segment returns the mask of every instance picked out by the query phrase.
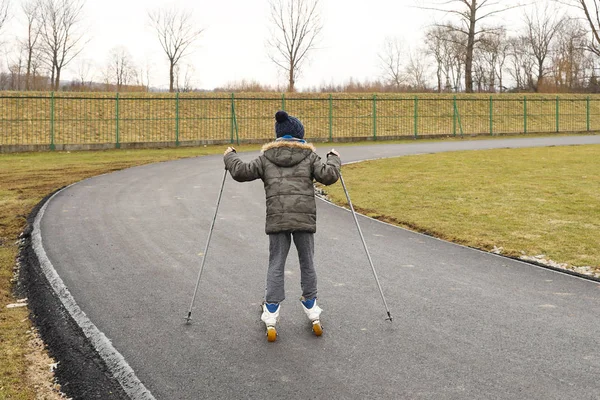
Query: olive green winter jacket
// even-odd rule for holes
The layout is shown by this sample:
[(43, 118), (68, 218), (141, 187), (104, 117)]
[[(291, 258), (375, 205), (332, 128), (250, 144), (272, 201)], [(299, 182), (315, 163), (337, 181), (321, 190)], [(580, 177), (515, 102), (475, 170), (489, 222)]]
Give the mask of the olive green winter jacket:
[(333, 154), (329, 155), (325, 164), (315, 152), (313, 144), (284, 140), (279, 140), (264, 145), (259, 157), (247, 163), (242, 162), (235, 152), (228, 153), (224, 158), (226, 168), (234, 179), (239, 182), (250, 181), (260, 178), (264, 183), (266, 198), (266, 234), (297, 231), (316, 232), (316, 208), (313, 179), (326, 185), (334, 184), (339, 178), (340, 174), (341, 161), (339, 157)]

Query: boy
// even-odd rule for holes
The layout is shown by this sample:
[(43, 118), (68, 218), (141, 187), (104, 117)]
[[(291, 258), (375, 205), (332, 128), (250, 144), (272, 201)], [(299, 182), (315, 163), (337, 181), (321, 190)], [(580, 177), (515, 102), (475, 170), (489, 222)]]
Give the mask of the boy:
[(327, 155), (325, 164), (315, 152), (315, 147), (304, 140), (304, 127), (298, 119), (289, 115), (284, 111), (278, 111), (275, 115), (276, 140), (263, 146), (261, 156), (248, 163), (242, 162), (237, 155), (234, 148), (230, 147), (224, 153), (225, 166), (235, 180), (241, 182), (254, 180), (259, 178), (263, 180), (266, 196), (266, 232), (269, 236), (269, 261), (266, 296), (261, 317), (267, 328), (268, 341), (275, 341), (277, 334), (275, 326), (279, 318), (280, 304), (285, 299), (284, 286), (284, 269), (292, 238), (298, 252), (301, 274), (302, 306), (313, 325), (313, 330), (318, 337), (323, 333), (319, 319), (322, 309), (316, 304), (317, 292), (317, 278), (313, 262), (314, 250), (314, 234), (316, 230), (316, 204), (314, 194), (313, 179), (326, 185), (331, 185), (339, 179), (341, 163), (339, 155), (333, 148)]

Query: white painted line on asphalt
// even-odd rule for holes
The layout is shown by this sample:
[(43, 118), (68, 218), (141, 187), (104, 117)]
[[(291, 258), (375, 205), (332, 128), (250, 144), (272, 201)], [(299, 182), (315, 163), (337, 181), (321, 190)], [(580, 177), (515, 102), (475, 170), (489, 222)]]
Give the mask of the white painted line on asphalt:
[(41, 268), (52, 288), (68, 312), (82, 330), (95, 349), (105, 362), (109, 370), (117, 380), (129, 397), (134, 400), (154, 400), (155, 398), (137, 377), (132, 369), (121, 354), (113, 347), (110, 341), (90, 320), (77, 304), (50, 261), (43, 247), (40, 225), (47, 206), (54, 197), (65, 189), (62, 189), (51, 197), (42, 207), (36, 216), (34, 223), (32, 237), (33, 248), (40, 263)]

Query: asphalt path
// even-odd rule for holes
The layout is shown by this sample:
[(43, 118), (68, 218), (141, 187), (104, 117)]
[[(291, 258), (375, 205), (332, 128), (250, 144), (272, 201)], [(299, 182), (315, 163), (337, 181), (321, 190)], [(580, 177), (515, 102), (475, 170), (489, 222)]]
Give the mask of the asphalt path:
[[(369, 399), (525, 399), (600, 399), (600, 354), (598, 350), (600, 284), (417, 234), (363, 217), (358, 217), (394, 320), (390, 324), (350, 212), (319, 200), (315, 258), (319, 280), (319, 298), (325, 331), (321, 338), (314, 337), (300, 305), (299, 269), (295, 250), (291, 249), (286, 274), (286, 300), (282, 305), (279, 339), (268, 344), (258, 313), (264, 292), (269, 241), (264, 232), (264, 192), (260, 181), (241, 184), (227, 179), (190, 326), (184, 323), (214, 211), (223, 172), (222, 156), (211, 156), (142, 166), (88, 179), (63, 190), (50, 201), (41, 222), (43, 246), (51, 262), (79, 306), (124, 357), (144, 385), (157, 399)], [(343, 162), (445, 151), (600, 143), (600, 136), (566, 137), (339, 147)], [(242, 159), (251, 160), (258, 153), (247, 153)]]

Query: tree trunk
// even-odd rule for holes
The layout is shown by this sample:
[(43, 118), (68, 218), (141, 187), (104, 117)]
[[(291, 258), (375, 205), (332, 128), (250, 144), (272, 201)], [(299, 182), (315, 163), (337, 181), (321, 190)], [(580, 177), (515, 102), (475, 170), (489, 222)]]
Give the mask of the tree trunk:
[(174, 92), (174, 65), (172, 61), (171, 60), (169, 73), (170, 83), (169, 90), (170, 92)]
[(535, 90), (537, 92), (541, 91), (540, 90), (540, 88), (543, 84), (543, 78), (544, 80), (543, 73), (543, 62), (541, 62), (538, 66), (538, 73), (537, 82)]
[(55, 72), (55, 68), (53, 64), (51, 74), (50, 84), (52, 88), (53, 90), (54, 88)]
[(472, 69), (475, 38), (476, 12), (476, 2), (472, 0), (470, 7), (469, 31), (468, 34), (465, 61), (465, 89), (466, 93), (472, 93), (473, 91)]
[(59, 90), (60, 86), (60, 79), (61, 69), (57, 67), (56, 70), (56, 74), (54, 86), (54, 90), (57, 91)]
[(30, 83), (31, 77), (31, 71), (32, 55), (31, 50), (28, 51), (27, 66), (26, 72), (25, 91), (29, 91), (31, 87)]
[(498, 77), (499, 88), (499, 92), (502, 93), (504, 92), (503, 81), (503, 75), (500, 73)]
[(293, 69), (291, 68), (289, 72), (289, 79), (288, 88), (288, 92), (293, 92), (295, 91), (293, 73)]

